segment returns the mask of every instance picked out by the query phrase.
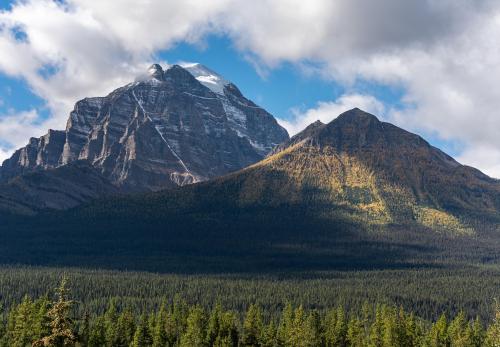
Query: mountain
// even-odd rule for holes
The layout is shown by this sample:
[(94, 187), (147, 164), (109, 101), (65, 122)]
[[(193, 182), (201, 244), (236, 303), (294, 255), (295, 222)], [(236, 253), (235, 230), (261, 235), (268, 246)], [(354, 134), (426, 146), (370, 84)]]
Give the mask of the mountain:
[[(467, 218), (498, 217), (500, 213), (500, 182), (487, 176), (476, 169), (462, 165), (418, 136), (388, 123), (379, 121), (376, 117), (357, 108), (344, 113), (327, 125), (317, 122), (275, 149), (274, 154), (245, 171), (245, 175), (262, 175), (262, 172), (279, 172), (286, 176), (289, 187), (286, 195), (273, 197), (277, 200), (312, 200), (348, 207), (351, 213), (367, 214), (374, 220), (384, 223), (395, 223), (415, 220), (432, 227), (466, 230), (460, 221)], [(271, 181), (263, 186), (272, 190), (275, 183)]]
[(17, 176), (10, 180), (8, 184), (0, 185), (0, 211), (9, 211), (10, 213), (26, 215), (34, 214), (36, 210), (63, 209), (74, 207), (85, 202), (105, 196), (120, 195), (120, 190), (103, 177), (98, 170), (84, 161), (78, 161), (62, 166), (57, 169), (50, 169), (43, 171), (37, 171)]
[[(472, 221), (500, 220), (500, 181), (489, 177), (476, 169), (462, 165), (418, 136), (378, 119), (374, 116), (358, 109), (353, 109), (342, 114), (328, 124), (314, 123), (281, 145), (265, 159), (238, 172), (211, 181), (178, 191), (169, 206), (185, 200), (184, 196), (191, 196), (186, 207), (193, 208), (189, 204), (204, 200), (242, 207), (296, 205), (311, 209), (330, 218), (345, 218), (375, 225), (403, 224), (414, 223), (436, 230), (464, 233), (473, 232)], [(160, 193), (167, 201), (172, 193)]]
[(500, 252), (500, 182), (459, 163), (421, 138), (358, 109), (354, 109), (342, 114), (328, 124), (315, 123), (279, 147), (277, 151), (259, 162), (239, 171), (211, 180), (164, 191), (96, 201), (65, 212), (47, 213), (23, 220), (15, 219), (0, 229), (3, 241), (0, 247), (0, 261), (31, 264), (88, 266), (181, 272), (206, 272), (321, 271), (334, 269), (454, 266), (498, 261)]
[[(262, 159), (278, 144), (288, 139), (288, 134), (269, 113), (244, 97), (235, 85), (200, 64), (174, 65), (164, 71), (160, 65), (154, 64), (136, 81), (114, 91), (105, 97), (86, 98), (77, 102), (69, 117), (65, 131), (51, 130), (39, 139), (32, 138), (26, 146), (16, 151), (0, 168), (0, 183), (6, 184), (16, 177), (30, 173), (55, 169), (83, 160), (105, 179), (122, 192), (136, 192), (153, 191), (202, 181), (238, 170)], [(56, 203), (60, 207), (72, 207), (73, 203), (67, 205)], [(47, 201), (46, 206), (54, 205), (53, 201)], [(18, 196), (19, 200), (25, 202), (23, 196)], [(86, 186), (85, 180), (80, 174), (80, 178)], [(30, 180), (31, 175), (22, 180)]]

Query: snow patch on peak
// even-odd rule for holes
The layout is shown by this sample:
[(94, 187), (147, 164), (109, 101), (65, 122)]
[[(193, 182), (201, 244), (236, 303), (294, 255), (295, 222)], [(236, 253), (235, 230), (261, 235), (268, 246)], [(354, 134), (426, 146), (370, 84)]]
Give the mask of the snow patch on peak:
[(193, 75), (197, 80), (215, 93), (223, 95), (224, 86), (230, 83), (230, 82), (226, 80), (220, 75), (211, 70), (205, 66), (201, 64), (197, 63), (183, 63), (178, 64)]
[(148, 74), (152, 77), (158, 80), (162, 80), (164, 79), (163, 76), (164, 72), (162, 67), (158, 64), (152, 64), (148, 69)]

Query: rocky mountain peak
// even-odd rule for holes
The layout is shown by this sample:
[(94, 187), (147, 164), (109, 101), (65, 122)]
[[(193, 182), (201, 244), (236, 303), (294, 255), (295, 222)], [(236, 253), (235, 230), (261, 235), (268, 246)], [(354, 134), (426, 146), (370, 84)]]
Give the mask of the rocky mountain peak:
[(164, 72), (162, 67), (158, 64), (154, 64), (150, 66), (147, 71), (150, 76), (158, 80), (163, 80), (164, 78)]
[(0, 167), (0, 184), (21, 174), (58, 168), (82, 160), (88, 163), (108, 181), (116, 187), (125, 191), (152, 191), (205, 180), (238, 170), (262, 159), (278, 144), (288, 139), (288, 134), (269, 113), (243, 96), (238, 88), (221, 76), (201, 64), (173, 65), (164, 70), (160, 64), (152, 64), (147, 71), (148, 75), (112, 92), (104, 97), (85, 98), (77, 102), (69, 117), (65, 131), (51, 131), (41, 138), (31, 140), (27, 146), (20, 149)]
[(212, 91), (218, 94), (224, 94), (225, 87), (232, 83), (221, 76), (207, 67), (199, 63), (186, 63), (181, 66), (185, 69), (192, 75), (202, 84), (208, 88)]

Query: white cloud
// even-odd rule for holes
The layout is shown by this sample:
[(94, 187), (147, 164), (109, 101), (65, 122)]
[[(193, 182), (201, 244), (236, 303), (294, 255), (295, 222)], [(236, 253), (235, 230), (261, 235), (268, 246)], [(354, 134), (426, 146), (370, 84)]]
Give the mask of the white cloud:
[(0, 115), (0, 163), (11, 155), (13, 150), (25, 145), (29, 138), (40, 136), (40, 130), (43, 129), (45, 133), (49, 128), (53, 128), (58, 124), (51, 118), (42, 122), (40, 116), (35, 109), (15, 114)]
[(492, 146), (472, 146), (463, 152), (457, 159), (459, 161), (466, 164), (477, 168), (478, 167), (482, 168), (484, 173), (488, 174), (492, 177), (500, 177), (500, 150)]
[(293, 119), (278, 119), (279, 124), (286, 128), (290, 135), (294, 135), (302, 130), (310, 124), (318, 120), (326, 124), (333, 120), (340, 114), (353, 108), (357, 107), (367, 112), (379, 115), (385, 114), (385, 108), (382, 103), (372, 96), (359, 94), (346, 94), (341, 96), (336, 100), (332, 102), (319, 102), (315, 108), (309, 109), (303, 112), (299, 110), (291, 110), (294, 115)]
[[(158, 50), (168, 48), (180, 41), (199, 43), (207, 33), (228, 35), (237, 47), (261, 72), (285, 62), (297, 63), (345, 85), (350, 96), (358, 94), (354, 82), (361, 80), (404, 88), (404, 107), (395, 112), (387, 112), (387, 117), (401, 126), (417, 131), (431, 133), (447, 140), (459, 141), (465, 145), (463, 160), (491, 173), (500, 162), (497, 156), (490, 155), (488, 160), (474, 161), (468, 152), (488, 149), (489, 154), (500, 150), (500, 122), (497, 84), (500, 79), (500, 2), (491, 0), (336, 0), (254, 0), (215, 0), (211, 1), (137, 0), (108, 1), (96, 0), (69, 0), (65, 2), (48, 0), (19, 0), (11, 9), (0, 13), (0, 71), (25, 79), (34, 92), (46, 100), (56, 123), (63, 125), (68, 111), (76, 100), (84, 96), (101, 95), (130, 80), (152, 60)], [(344, 98), (319, 105), (316, 109), (288, 121), (288, 126), (295, 131), (314, 115), (319, 118), (319, 110), (346, 104)], [(17, 40), (12, 29), (25, 31), (27, 40)], [(39, 70), (51, 65), (53, 72), (47, 77)]]

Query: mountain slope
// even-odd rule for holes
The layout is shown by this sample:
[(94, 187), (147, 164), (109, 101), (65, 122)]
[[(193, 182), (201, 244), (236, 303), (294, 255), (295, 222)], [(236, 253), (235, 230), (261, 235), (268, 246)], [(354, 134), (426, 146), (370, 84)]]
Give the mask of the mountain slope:
[(320, 271), (333, 269), (465, 266), (478, 263), (498, 263), (500, 259), (500, 183), (474, 169), (461, 165), (417, 136), (384, 122), (367, 113), (354, 109), (343, 114), (329, 124), (316, 124), (294, 137), (276, 153), (255, 164), (240, 171), (208, 181), (159, 192), (96, 201), (65, 212), (47, 213), (31, 218), (13, 220), (0, 227), (3, 241), (0, 245), (0, 261), (7, 262), (52, 265), (72, 265), (182, 272), (211, 272)]
[[(312, 199), (342, 205), (353, 208), (385, 223), (418, 220), (425, 224), (445, 227), (448, 222), (451, 228), (458, 227), (458, 222), (453, 215), (464, 218), (483, 216), (498, 217), (500, 213), (500, 183), (477, 170), (460, 164), (438, 149), (433, 147), (420, 137), (388, 123), (380, 122), (376, 117), (357, 109), (342, 114), (328, 125), (315, 124), (290, 140), (287, 147), (250, 169), (248, 175), (256, 174), (260, 170), (284, 173), (296, 196), (289, 194), (278, 199)], [(258, 199), (254, 190), (253, 195)]]
[(238, 172), (224, 177), (173, 192), (164, 192), (139, 198), (144, 205), (150, 197), (156, 206), (155, 210), (192, 209), (203, 202), (243, 208), (247, 206), (300, 206), (332, 219), (345, 218), (363, 223), (383, 225), (416, 223), (432, 229), (464, 233), (473, 232), (467, 221), (500, 221), (500, 182), (485, 175), (475, 169), (462, 165), (418, 136), (403, 130), (391, 124), (379, 121), (376, 117), (357, 109), (344, 113), (327, 125), (315, 123), (282, 145), (271, 155), (260, 162)]
[(11, 158), (6, 160), (0, 169), (0, 182), (6, 184), (13, 178), (23, 174), (59, 168), (83, 159), (119, 190), (126, 192), (136, 192), (153, 191), (202, 181), (238, 170), (262, 159), (275, 146), (288, 138), (287, 133), (270, 114), (244, 97), (237, 87), (202, 65), (192, 64), (184, 68), (175, 64), (164, 72), (160, 65), (155, 64), (149, 68), (147, 74), (136, 81), (114, 91), (105, 97), (88, 98), (78, 101), (69, 117), (65, 131), (52, 131), (39, 139), (32, 138), (26, 147), (17, 150)]
[(45, 171), (34, 172), (18, 176), (10, 180), (8, 184), (0, 184), (0, 211), (9, 211), (15, 214), (32, 214), (36, 211), (52, 209), (64, 209), (74, 207), (84, 202), (104, 196), (111, 196), (119, 194), (119, 189), (117, 188), (102, 176), (99, 171), (84, 161), (77, 161), (56, 169), (49, 169)]

